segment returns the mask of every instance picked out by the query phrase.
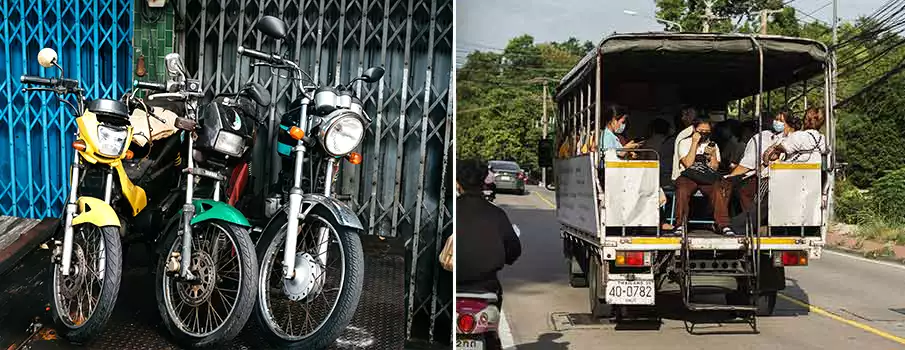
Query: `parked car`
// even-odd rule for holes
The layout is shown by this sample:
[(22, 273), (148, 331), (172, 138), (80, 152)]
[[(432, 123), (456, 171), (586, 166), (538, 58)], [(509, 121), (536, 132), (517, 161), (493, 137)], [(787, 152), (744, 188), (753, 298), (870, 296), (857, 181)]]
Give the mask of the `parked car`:
[(527, 176), (517, 163), (510, 161), (503, 161), (496, 160), (488, 162), (488, 169), (494, 173), (494, 179), (496, 186), (496, 191), (501, 192), (505, 191), (518, 193), (518, 194), (522, 195), (526, 193), (526, 187), (525, 187)]

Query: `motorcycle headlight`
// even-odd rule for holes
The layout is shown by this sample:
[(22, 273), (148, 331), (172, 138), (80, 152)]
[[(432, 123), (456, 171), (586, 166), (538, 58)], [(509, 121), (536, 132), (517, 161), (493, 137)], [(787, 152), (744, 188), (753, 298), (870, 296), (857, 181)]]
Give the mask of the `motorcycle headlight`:
[(97, 139), (98, 153), (108, 157), (119, 157), (127, 144), (128, 130), (126, 127), (118, 128), (105, 125), (99, 125), (97, 128), (98, 141)]
[(352, 151), (359, 145), (363, 138), (364, 134), (364, 126), (362, 120), (358, 115), (344, 111), (339, 111), (339, 115), (329, 120), (322, 128), (320, 134), (320, 139), (323, 146), (327, 153), (333, 156), (339, 156), (347, 154)]
[(244, 153), (245, 141), (241, 136), (226, 131), (220, 130), (214, 143), (214, 150), (234, 157), (240, 157)]

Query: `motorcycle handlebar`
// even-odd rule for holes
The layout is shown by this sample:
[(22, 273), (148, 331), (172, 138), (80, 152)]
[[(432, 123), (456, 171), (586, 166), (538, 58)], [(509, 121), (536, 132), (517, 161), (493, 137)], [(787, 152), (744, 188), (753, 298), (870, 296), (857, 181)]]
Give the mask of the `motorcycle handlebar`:
[(239, 46), (237, 50), (238, 54), (248, 57), (265, 61), (276, 64), (283, 62), (278, 56), (269, 54), (259, 51), (252, 49), (244, 48), (243, 46)]
[(151, 90), (163, 92), (167, 91), (166, 85), (164, 84), (148, 82), (139, 81), (135, 80), (134, 83), (135, 88)]
[(38, 85), (47, 86), (54, 86), (52, 79), (35, 76), (22, 75), (20, 79), (21, 83), (26, 84)]

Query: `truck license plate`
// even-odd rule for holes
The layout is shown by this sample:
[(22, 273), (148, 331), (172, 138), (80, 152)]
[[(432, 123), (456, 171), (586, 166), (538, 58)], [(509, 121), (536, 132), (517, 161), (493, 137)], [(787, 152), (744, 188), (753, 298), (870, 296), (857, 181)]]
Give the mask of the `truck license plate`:
[(633, 281), (621, 280), (608, 280), (606, 287), (606, 303), (612, 305), (655, 305), (655, 289), (653, 280), (637, 280)]
[(456, 339), (456, 350), (483, 350), (484, 348), (482, 340), (476, 339)]

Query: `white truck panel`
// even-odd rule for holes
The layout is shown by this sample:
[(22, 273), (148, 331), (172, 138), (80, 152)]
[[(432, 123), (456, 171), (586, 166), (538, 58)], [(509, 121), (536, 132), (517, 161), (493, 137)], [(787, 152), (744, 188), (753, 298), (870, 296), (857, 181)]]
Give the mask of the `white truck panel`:
[(770, 165), (769, 171), (768, 188), (769, 209), (768, 222), (770, 226), (822, 226), (822, 212), (821, 163), (792, 163), (778, 162)]
[(556, 193), (557, 207), (557, 218), (560, 223), (588, 232), (599, 233), (599, 212), (597, 207), (595, 179), (592, 158), (589, 154), (567, 159), (560, 159), (555, 162), (557, 185)]
[(605, 225), (612, 227), (655, 227), (659, 225), (659, 161), (615, 160), (607, 159), (604, 165), (604, 209)]

